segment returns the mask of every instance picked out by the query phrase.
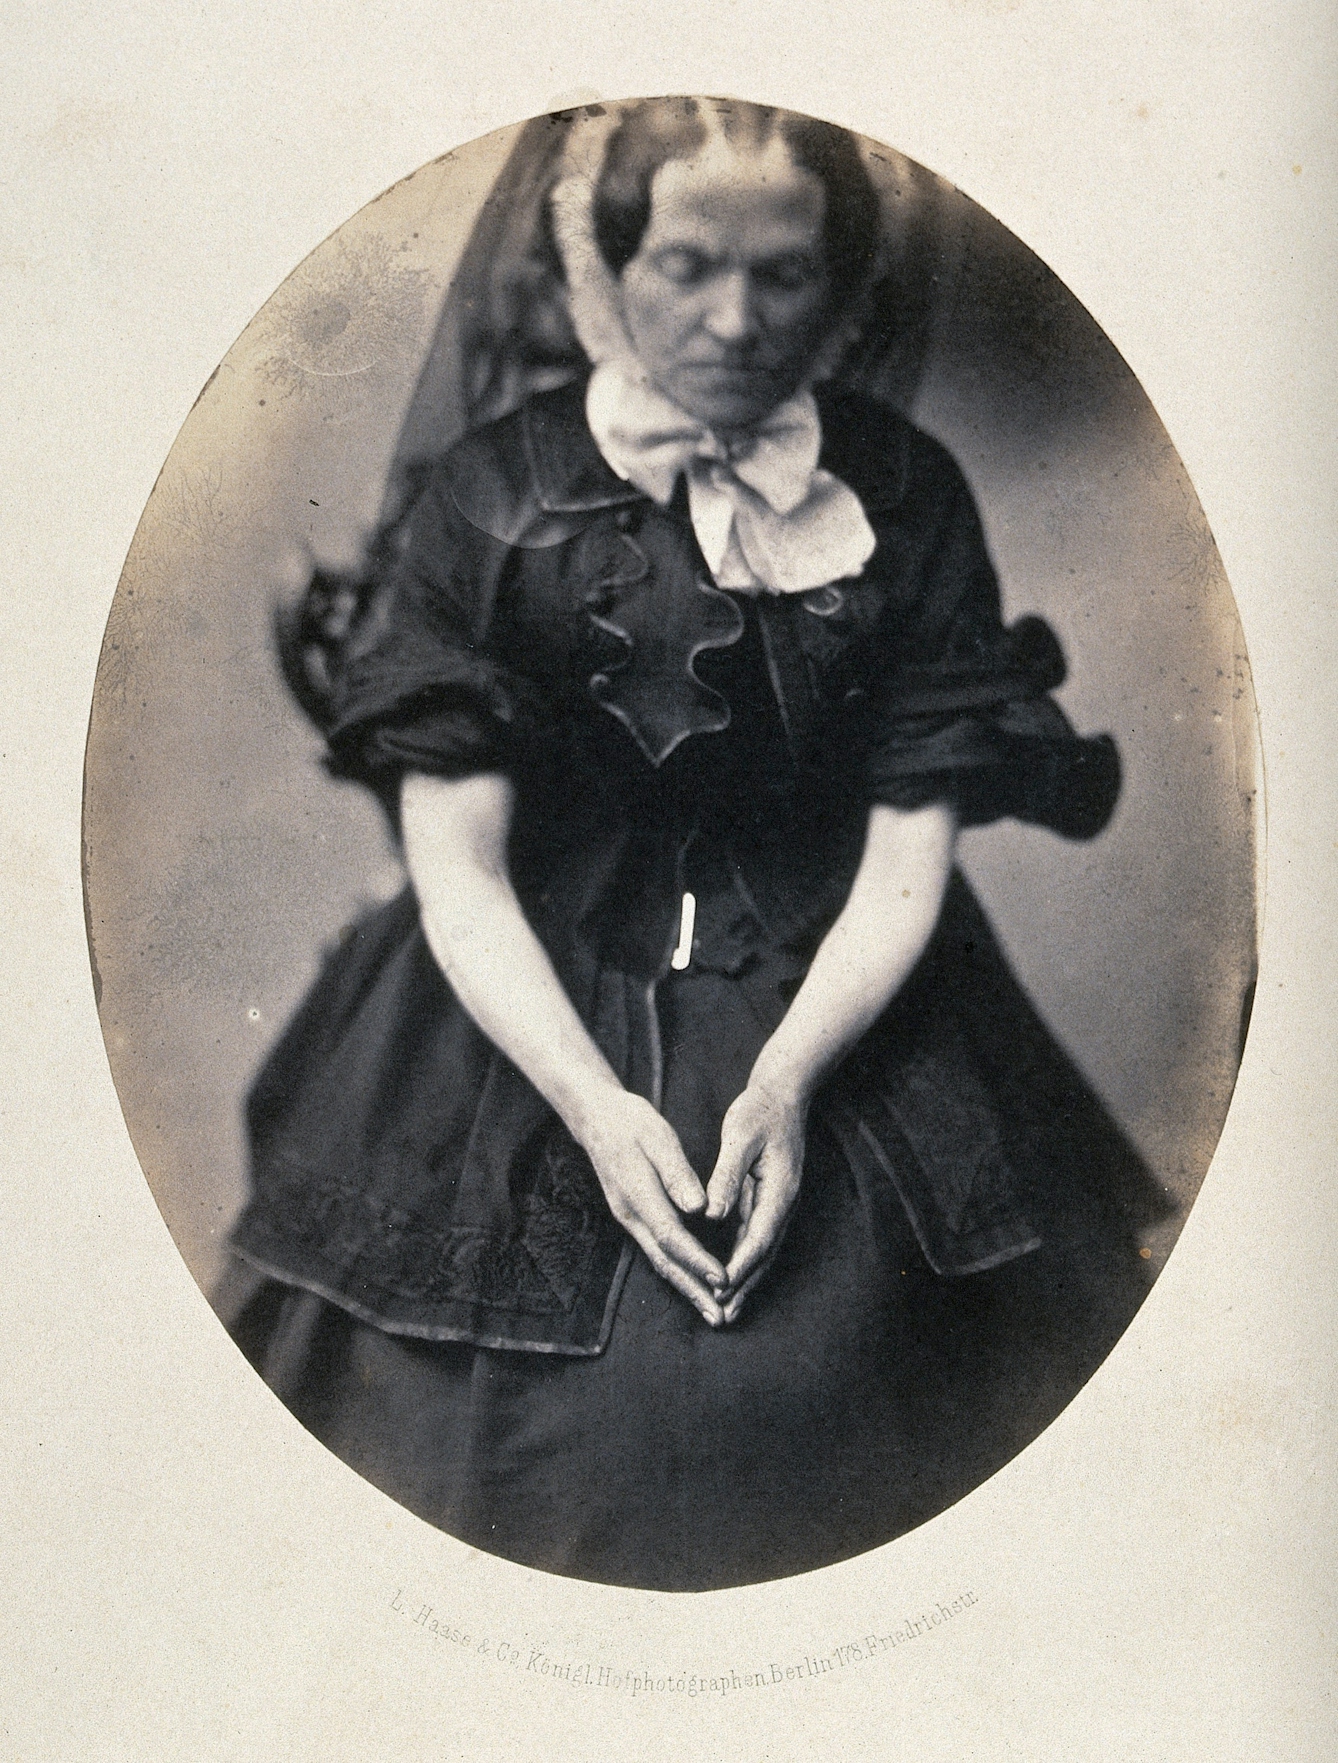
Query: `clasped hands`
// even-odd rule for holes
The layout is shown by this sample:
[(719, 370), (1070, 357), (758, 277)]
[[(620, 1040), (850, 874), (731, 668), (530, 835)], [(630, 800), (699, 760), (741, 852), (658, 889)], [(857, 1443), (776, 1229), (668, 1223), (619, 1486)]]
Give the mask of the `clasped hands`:
[[(585, 1146), (616, 1219), (640, 1246), (656, 1273), (688, 1299), (712, 1328), (731, 1324), (774, 1258), (799, 1191), (804, 1158), (806, 1099), (753, 1080), (725, 1113), (717, 1162), (705, 1188), (688, 1162), (673, 1128), (646, 1099), (621, 1090), (600, 1113), (600, 1120)], [(736, 1214), (738, 1230), (727, 1266), (722, 1264), (687, 1230), (683, 1215), (720, 1220)]]

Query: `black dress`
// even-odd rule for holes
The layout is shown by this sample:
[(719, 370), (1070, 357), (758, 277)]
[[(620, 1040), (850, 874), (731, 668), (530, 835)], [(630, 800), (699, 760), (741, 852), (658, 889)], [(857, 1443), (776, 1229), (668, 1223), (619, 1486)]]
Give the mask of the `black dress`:
[[(232, 1321), (235, 1336), (299, 1419), (345, 1460), (411, 1510), (478, 1547), (542, 1569), (610, 1582), (685, 1591), (749, 1582), (812, 1568), (880, 1544), (942, 1510), (1010, 1458), (1062, 1408), (1109, 1350), (1147, 1289), (1137, 1238), (1166, 1200), (1019, 991), (964, 880), (954, 875), (932, 944), (901, 993), (814, 1101), (802, 1190), (777, 1260), (735, 1326), (714, 1332), (649, 1267), (612, 1220), (587, 1161), (525, 1079), (468, 1021), (430, 958), (410, 895), (368, 918), (335, 955), (252, 1092), (253, 1197), (234, 1238), (251, 1277)], [(657, 1102), (699, 1173), (713, 1166), (722, 1120), (848, 892), (870, 803), (951, 800), (968, 825), (1011, 812), (1087, 837), (1108, 817), (1119, 778), (1110, 743), (1078, 739), (1046, 693), (1063, 675), (1056, 644), (1034, 619), (1007, 632), (970, 496), (948, 456), (890, 411), (845, 400), (824, 407), (824, 463), (860, 493), (879, 545), (860, 579), (783, 600), (724, 594), (709, 581), (683, 505), (660, 511), (608, 471), (589, 440), (577, 387), (546, 395), (467, 441), (441, 464), (411, 522), (403, 552), (333, 653), (319, 708), (335, 766), (393, 798), (406, 767), (453, 775), (505, 768), (518, 794), (511, 864), (518, 895), (586, 1024), (627, 1084)], [(685, 891), (699, 903), (689, 967), (668, 967)], [(723, 1253), (731, 1226), (694, 1226)]]

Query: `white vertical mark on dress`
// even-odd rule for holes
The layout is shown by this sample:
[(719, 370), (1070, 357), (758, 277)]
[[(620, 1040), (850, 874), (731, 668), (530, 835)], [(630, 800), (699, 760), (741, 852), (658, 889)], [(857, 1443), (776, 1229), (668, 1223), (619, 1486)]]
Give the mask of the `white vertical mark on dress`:
[(671, 957), (670, 965), (672, 969), (680, 971), (688, 967), (691, 957), (696, 905), (694, 894), (686, 891), (682, 897), (680, 932), (678, 943)]

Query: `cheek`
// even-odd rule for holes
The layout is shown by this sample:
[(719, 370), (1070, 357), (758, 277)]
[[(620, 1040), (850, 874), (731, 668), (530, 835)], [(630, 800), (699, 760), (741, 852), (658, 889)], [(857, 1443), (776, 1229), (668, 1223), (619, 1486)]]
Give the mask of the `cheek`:
[(643, 352), (662, 353), (673, 348), (676, 341), (692, 330), (695, 320), (690, 301), (685, 301), (678, 290), (658, 289), (642, 285), (629, 290), (622, 304), (626, 326), (633, 340)]
[(788, 333), (797, 339), (808, 339), (826, 329), (830, 317), (829, 302), (825, 288), (818, 288), (795, 293), (780, 293), (773, 298), (773, 320), (776, 330)]

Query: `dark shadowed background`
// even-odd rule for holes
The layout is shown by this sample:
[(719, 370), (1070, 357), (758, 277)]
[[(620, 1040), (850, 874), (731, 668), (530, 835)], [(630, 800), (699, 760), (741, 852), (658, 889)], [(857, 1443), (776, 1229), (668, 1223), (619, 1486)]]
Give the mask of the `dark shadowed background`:
[[(322, 774), (319, 741), (287, 697), (272, 654), (271, 609), (302, 583), (311, 558), (351, 560), (384, 507), (391, 464), (448, 442), (472, 413), (515, 394), (507, 373), (479, 376), (479, 327), (518, 336), (514, 305), (528, 283), (521, 235), (568, 117), (494, 134), (420, 170), (366, 208), (300, 265), (231, 350), (187, 419), (142, 518), (113, 607), (97, 683), (88, 750), (85, 825), (88, 918), (107, 1049), (132, 1138), (173, 1237), (201, 1283), (215, 1280), (246, 1179), (240, 1105), (252, 1073), (315, 973), (321, 951), (362, 908), (399, 888), (403, 874), (372, 800)], [(1214, 544), (1176, 453), (1134, 378), (1089, 316), (1020, 242), (957, 192), (888, 149), (867, 145), (887, 211), (890, 256), (858, 373), (951, 447), (976, 490), (1010, 619), (1035, 610), (1055, 625), (1070, 661), (1061, 701), (1081, 731), (1111, 730), (1121, 747), (1126, 785), (1113, 825), (1090, 846), (1008, 823), (966, 835), (962, 858), (1026, 987), (1148, 1161), (1187, 1206), (1203, 1177), (1229, 1102), (1253, 969), (1255, 722), (1243, 642)], [(561, 341), (538, 339), (520, 365), (560, 373)], [(1159, 1262), (1178, 1220), (1150, 1245)]]

